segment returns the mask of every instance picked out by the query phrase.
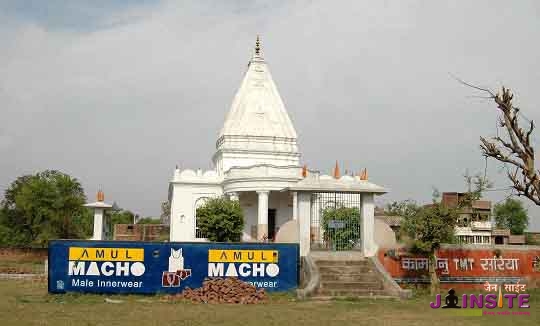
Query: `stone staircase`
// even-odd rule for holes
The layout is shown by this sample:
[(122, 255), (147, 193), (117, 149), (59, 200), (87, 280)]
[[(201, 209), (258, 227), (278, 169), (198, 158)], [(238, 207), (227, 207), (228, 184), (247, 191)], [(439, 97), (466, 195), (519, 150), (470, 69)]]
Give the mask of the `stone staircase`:
[(362, 260), (345, 261), (333, 260), (317, 260), (315, 263), (319, 269), (320, 281), (318, 289), (315, 292), (313, 297), (321, 299), (334, 298), (367, 297), (378, 296), (376, 297), (388, 296), (383, 284), (371, 263), (367, 258)]
[(408, 290), (401, 289), (375, 257), (364, 257), (361, 253), (353, 251), (345, 252), (322, 252), (312, 251), (307, 257), (303, 258), (302, 268), (305, 287), (296, 292), (300, 298), (310, 297), (317, 300), (328, 300), (338, 298), (370, 298), (374, 299), (381, 298), (395, 299), (410, 298), (412, 293)]

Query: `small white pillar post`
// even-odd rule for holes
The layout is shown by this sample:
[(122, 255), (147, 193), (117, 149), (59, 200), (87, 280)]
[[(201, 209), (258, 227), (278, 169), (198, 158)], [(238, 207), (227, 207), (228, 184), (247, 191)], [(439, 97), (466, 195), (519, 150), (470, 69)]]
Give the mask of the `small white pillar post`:
[(104, 214), (105, 210), (110, 208), (113, 206), (104, 202), (104, 193), (100, 190), (97, 194), (97, 201), (93, 203), (88, 203), (82, 206), (94, 209), (94, 216), (93, 235), (92, 240), (105, 240), (106, 234), (105, 235), (106, 230), (106, 226)]
[(257, 191), (258, 195), (258, 215), (257, 238), (259, 240), (263, 240), (267, 239), (268, 235), (268, 201), (269, 191)]
[(361, 233), (362, 251), (364, 256), (368, 257), (375, 256), (377, 253), (378, 247), (375, 242), (374, 239), (374, 197), (373, 193), (361, 193), (361, 205), (360, 209), (361, 217)]
[(297, 196), (298, 204), (299, 237), (300, 256), (307, 256), (310, 250), (311, 240), (311, 193), (307, 192), (299, 192)]
[(94, 220), (93, 235), (92, 239), (95, 240), (103, 240), (105, 237), (105, 232), (103, 223), (104, 213), (104, 209), (95, 207), (97, 208), (94, 208)]

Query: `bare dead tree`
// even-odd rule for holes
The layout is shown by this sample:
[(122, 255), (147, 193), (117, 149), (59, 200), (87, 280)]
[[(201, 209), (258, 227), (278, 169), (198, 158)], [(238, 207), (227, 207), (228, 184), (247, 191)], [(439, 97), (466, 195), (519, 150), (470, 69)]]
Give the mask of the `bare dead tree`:
[(520, 109), (512, 104), (513, 96), (509, 88), (502, 87), (501, 91), (496, 94), (489, 90), (472, 85), (458, 79), (462, 83), (470, 87), (480, 90), (489, 94), (488, 98), (493, 99), (497, 105), (501, 115), (499, 118), (498, 125), (506, 130), (506, 138), (498, 136), (489, 138), (480, 137), (481, 144), (480, 147), (485, 157), (492, 158), (511, 166), (507, 171), (507, 175), (512, 184), (512, 188), (516, 190), (518, 196), (524, 196), (540, 206), (540, 170), (536, 169), (535, 164), (534, 148), (531, 144), (531, 135), (535, 126), (533, 120), (529, 121), (529, 125), (525, 129), (520, 126), (518, 115)]

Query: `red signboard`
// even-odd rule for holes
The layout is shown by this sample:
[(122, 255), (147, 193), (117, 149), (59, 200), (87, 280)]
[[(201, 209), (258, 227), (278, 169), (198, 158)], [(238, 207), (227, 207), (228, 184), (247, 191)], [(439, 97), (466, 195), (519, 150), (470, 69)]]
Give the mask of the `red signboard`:
[[(487, 282), (496, 284), (505, 283), (514, 283), (518, 282), (525, 283), (537, 282), (540, 278), (540, 248), (493, 249), (451, 248), (440, 249), (436, 254), (436, 270), (443, 287), (451, 287), (482, 288)], [(406, 284), (429, 283), (429, 262), (427, 257), (414, 256), (400, 250), (381, 249), (378, 254), (378, 258), (393, 278), (400, 284)]]

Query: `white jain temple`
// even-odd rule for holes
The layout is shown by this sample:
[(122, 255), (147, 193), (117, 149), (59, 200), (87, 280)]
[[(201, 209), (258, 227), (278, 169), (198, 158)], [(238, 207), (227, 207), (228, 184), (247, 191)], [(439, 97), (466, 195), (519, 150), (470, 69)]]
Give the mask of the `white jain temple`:
[(325, 236), (320, 222), (322, 210), (337, 204), (357, 208), (360, 212), (360, 236), (354, 248), (362, 251), (365, 256), (374, 256), (377, 250), (374, 240), (374, 196), (386, 193), (385, 189), (368, 181), (366, 169), (360, 176), (340, 175), (337, 163), (333, 175), (325, 175), (301, 165), (300, 161), (301, 155), (297, 143), (297, 133), (284, 105), (261, 51), (258, 37), (255, 49), (242, 82), (234, 98), (216, 142), (216, 150), (212, 158), (214, 169), (207, 171), (176, 168), (169, 186), (169, 198), (171, 207), (170, 224), (170, 241), (205, 241), (204, 235), (198, 231), (196, 211), (207, 199), (217, 196), (227, 196), (232, 200), (238, 200), (244, 213), (245, 223), (242, 240), (248, 242), (299, 242), (301, 256), (306, 256), (311, 249), (325, 249)]

